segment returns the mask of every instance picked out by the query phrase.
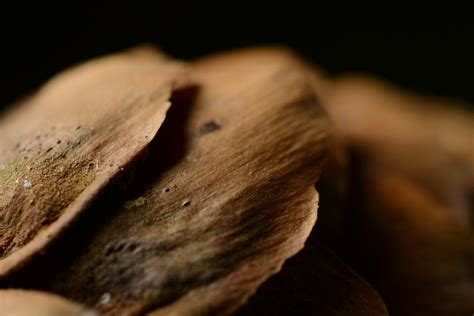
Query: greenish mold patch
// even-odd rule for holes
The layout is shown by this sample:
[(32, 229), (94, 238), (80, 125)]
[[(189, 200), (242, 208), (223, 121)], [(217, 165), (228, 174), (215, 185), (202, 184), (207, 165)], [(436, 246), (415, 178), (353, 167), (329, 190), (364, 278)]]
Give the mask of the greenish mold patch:
[(125, 209), (129, 210), (143, 206), (147, 203), (147, 202), (146, 198), (142, 197), (140, 197), (134, 200), (127, 201), (124, 206), (125, 208)]
[(6, 257), (32, 240), (40, 230), (56, 220), (74, 199), (86, 189), (96, 178), (100, 170), (101, 161), (97, 160), (90, 160), (88, 153), (80, 153), (80, 145), (86, 138), (79, 137), (72, 141), (52, 148), (44, 149), (38, 155), (31, 157), (25, 156), (0, 167), (0, 258)]
[(20, 159), (9, 162), (5, 165), (0, 166), (0, 210), (7, 205), (9, 201), (9, 198), (15, 189), (22, 183), (24, 178), (29, 178), (29, 175), (27, 165)]

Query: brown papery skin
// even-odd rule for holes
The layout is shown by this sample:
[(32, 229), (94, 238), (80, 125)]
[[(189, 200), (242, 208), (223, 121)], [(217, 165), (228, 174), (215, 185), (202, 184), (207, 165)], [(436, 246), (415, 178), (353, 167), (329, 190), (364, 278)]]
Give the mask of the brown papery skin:
[(385, 305), (377, 291), (366, 281), (352, 269), (341, 261), (337, 256), (321, 244), (321, 240), (317, 233), (319, 228), (321, 211), (319, 212), (317, 223), (306, 243), (304, 249), (285, 262), (281, 271), (262, 285), (257, 292), (240, 311), (237, 315), (247, 316), (256, 315), (307, 315), (344, 316), (348, 315), (359, 316), (388, 316)]
[(43, 292), (20, 290), (0, 290), (0, 316), (84, 316), (98, 316), (99, 314), (92, 310), (73, 302), (67, 300), (56, 295)]
[(332, 120), (336, 126), (336, 133), (347, 142), (352, 151), (350, 197), (346, 230), (346, 250), (357, 267), (380, 292), (391, 315), (471, 315), (474, 309), (474, 236), (472, 232), (472, 220), (474, 177), (474, 114), (463, 108), (462, 103), (434, 98), (418, 96), (372, 78), (357, 76), (349, 76), (336, 79), (324, 99)]
[(382, 299), (376, 289), (333, 253), (327, 246), (339, 251), (341, 245), (347, 245), (346, 234), (343, 224), (345, 220), (345, 208), (348, 202), (349, 158), (346, 144), (332, 134), (330, 138), (329, 153), (320, 178), (316, 184), (320, 197), (317, 222), (301, 251), (284, 263), (281, 271), (273, 276), (260, 287), (257, 292), (237, 314), (242, 316), (261, 315), (270, 315), (275, 316), (284, 315), (367, 316), (387, 316), (388, 312)]
[(104, 187), (141, 153), (154, 136), (164, 119), (169, 103), (173, 81), (183, 71), (181, 65), (147, 49), (140, 49), (94, 60), (60, 74), (54, 78), (27, 100), (13, 107), (0, 117), (0, 279), (10, 275), (40, 253), (70, 225), (90, 204)]
[[(251, 49), (210, 57), (191, 64), (189, 81), (196, 83), (199, 88), (193, 102), (175, 101), (168, 118), (153, 142), (147, 159), (133, 186), (144, 188), (129, 196), (120, 208), (108, 210), (107, 220), (95, 230), (84, 248), (75, 248), (71, 267), (63, 266), (53, 280), (46, 280), (37, 287), (53, 291), (109, 314), (133, 315), (149, 312), (154, 315), (179, 315), (228, 314), (237, 311), (267, 278), (279, 271), (284, 261), (301, 249), (315, 222), (318, 197), (313, 185), (320, 173), (327, 146), (328, 122), (312, 88), (306, 68), (289, 52), (277, 49)], [(105, 293), (110, 294), (111, 300), (104, 304), (98, 299)]]

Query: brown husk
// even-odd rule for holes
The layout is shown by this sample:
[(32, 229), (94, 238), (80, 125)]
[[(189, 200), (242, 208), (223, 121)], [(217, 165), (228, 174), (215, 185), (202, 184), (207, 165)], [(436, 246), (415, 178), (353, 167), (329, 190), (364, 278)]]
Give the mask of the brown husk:
[[(313, 185), (320, 173), (326, 150), (328, 123), (324, 112), (319, 105), (306, 68), (288, 52), (280, 50), (256, 49), (214, 56), (194, 63), (189, 79), (201, 87), (193, 104), (175, 104), (170, 115), (154, 141), (147, 161), (135, 186), (143, 185), (145, 189), (140, 190), (118, 209), (112, 210), (110, 218), (93, 233), (88, 246), (77, 254), (72, 267), (63, 267), (56, 279), (44, 287), (110, 314), (139, 314), (153, 310), (153, 315), (172, 315), (230, 314), (243, 304), (267, 278), (279, 271), (284, 261), (301, 249), (315, 222), (318, 197)], [(104, 293), (110, 293), (111, 301), (101, 305), (98, 298)]]
[(85, 308), (85, 307), (56, 295), (43, 292), (20, 290), (0, 290), (0, 316), (74, 316), (98, 316), (99, 314), (90, 309)]
[(50, 81), (33, 96), (6, 112), (0, 120), (0, 279), (12, 273), (42, 251), (84, 211), (109, 182), (140, 154), (154, 136), (164, 119), (169, 103), (173, 81), (182, 70), (183, 66), (147, 49), (140, 49), (91, 61), (60, 74)]

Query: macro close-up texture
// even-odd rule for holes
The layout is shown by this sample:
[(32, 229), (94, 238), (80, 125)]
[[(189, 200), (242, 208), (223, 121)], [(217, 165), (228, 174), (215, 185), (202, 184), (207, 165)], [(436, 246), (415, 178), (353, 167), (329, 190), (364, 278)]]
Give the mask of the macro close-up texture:
[[(334, 49), (311, 54), (314, 43), (300, 42), (291, 37), (269, 42), (255, 39), (210, 45), (215, 38), (203, 35), (201, 45), (188, 52), (182, 41), (158, 40), (123, 32), (123, 38), (109, 36), (109, 45), (100, 46), (103, 33), (89, 33), (95, 51), (59, 56), (42, 75), (33, 75), (41, 66), (17, 72), (33, 74), (23, 80), (7, 77), (0, 113), (0, 315), (88, 316), (97, 315), (375, 315), (428, 315), (433, 316), (474, 315), (474, 122), (473, 101), (462, 85), (451, 86), (435, 79), (416, 85), (417, 77), (399, 75), (394, 65), (377, 69), (377, 58), (370, 63), (365, 51), (346, 38), (353, 51), (341, 50), (332, 40), (321, 41)], [(139, 17), (131, 30), (152, 28)], [(347, 66), (359, 57), (361, 67)], [(359, 34), (360, 44), (372, 41)], [(76, 46), (86, 42), (79, 35)], [(177, 26), (174, 35), (183, 32)], [(22, 82), (25, 90), (15, 87)]]

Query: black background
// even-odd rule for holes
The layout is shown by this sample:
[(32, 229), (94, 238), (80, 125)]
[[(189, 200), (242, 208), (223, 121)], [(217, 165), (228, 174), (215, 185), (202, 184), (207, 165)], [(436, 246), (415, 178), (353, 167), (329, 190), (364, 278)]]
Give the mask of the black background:
[(5, 8), (1, 9), (0, 108), (34, 89), (54, 74), (68, 66), (93, 57), (126, 48), (144, 42), (150, 42), (158, 45), (170, 54), (180, 58), (191, 58), (215, 51), (260, 44), (279, 44), (291, 47), (332, 74), (355, 70), (373, 73), (410, 88), (432, 94), (459, 98), (474, 103), (474, 91), (472, 81), (474, 70), (474, 27), (459, 19), (449, 22), (444, 19), (423, 20), (419, 17), (409, 20), (400, 16), (389, 18), (388, 11), (370, 15), (378, 17), (370, 20), (353, 13), (349, 18), (338, 15), (341, 10), (329, 11), (295, 3), (261, 5), (258, 9), (250, 5), (229, 2), (203, 8), (200, 4), (191, 6), (185, 2), (147, 5), (134, 1), (124, 5), (116, 2), (75, 3), (68, 2), (61, 5), (52, 5), (19, 3), (15, 8)]

